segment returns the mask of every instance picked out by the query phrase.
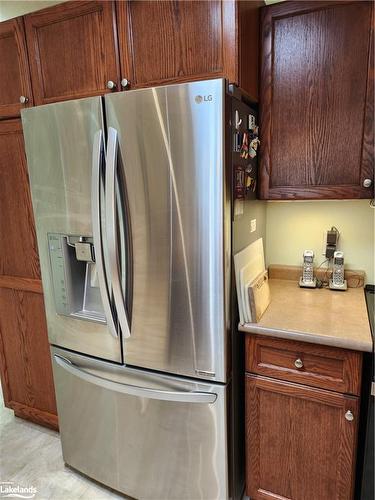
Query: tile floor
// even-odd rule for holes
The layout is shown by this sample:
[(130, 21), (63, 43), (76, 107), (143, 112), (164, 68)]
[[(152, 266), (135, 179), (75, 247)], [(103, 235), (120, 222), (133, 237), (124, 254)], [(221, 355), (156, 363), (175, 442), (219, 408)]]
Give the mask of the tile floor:
[(34, 486), (37, 492), (34, 498), (38, 500), (95, 500), (120, 499), (125, 497), (106, 489), (64, 466), (62, 457), (59, 437), (58, 433), (40, 426), (15, 417), (12, 411), (4, 407), (0, 389), (0, 482), (12, 482), (24, 487)]

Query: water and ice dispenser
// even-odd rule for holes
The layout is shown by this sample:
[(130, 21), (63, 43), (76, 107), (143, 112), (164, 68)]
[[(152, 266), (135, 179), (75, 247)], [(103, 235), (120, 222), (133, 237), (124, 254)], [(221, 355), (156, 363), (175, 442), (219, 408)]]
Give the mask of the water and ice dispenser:
[(95, 261), (93, 241), (91, 237), (74, 236), (55, 233), (48, 233), (48, 242), (56, 310), (58, 314), (101, 323), (106, 323), (99, 287)]

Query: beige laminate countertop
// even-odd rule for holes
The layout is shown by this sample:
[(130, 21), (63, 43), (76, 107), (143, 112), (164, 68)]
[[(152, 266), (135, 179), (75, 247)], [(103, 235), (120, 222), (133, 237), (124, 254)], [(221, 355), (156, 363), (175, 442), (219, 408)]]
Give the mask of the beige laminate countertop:
[(297, 282), (280, 279), (270, 279), (271, 303), (258, 323), (247, 323), (238, 326), (240, 331), (314, 343), (362, 351), (372, 351), (372, 340), (363, 288), (350, 288), (346, 291), (331, 291), (327, 289), (314, 289), (300, 288)]

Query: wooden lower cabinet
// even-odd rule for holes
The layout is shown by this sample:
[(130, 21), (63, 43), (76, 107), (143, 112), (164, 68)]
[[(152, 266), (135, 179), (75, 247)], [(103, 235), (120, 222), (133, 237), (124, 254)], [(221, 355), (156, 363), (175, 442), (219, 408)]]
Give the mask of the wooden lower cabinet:
[(38, 254), (28, 177), (21, 120), (0, 120), (0, 348), (0, 373), (5, 406), (14, 410), (16, 415), (57, 429), (57, 414), (44, 306)]
[(252, 499), (331, 500), (340, 500), (351, 499), (353, 495), (354, 472), (359, 405), (359, 398), (338, 393), (256, 375), (246, 374), (246, 493)]
[(16, 415), (49, 427), (57, 428), (57, 413), (47, 332), (44, 310), (43, 295), (39, 293), (8, 288), (0, 288), (0, 363), (2, 387), (5, 405), (14, 410)]

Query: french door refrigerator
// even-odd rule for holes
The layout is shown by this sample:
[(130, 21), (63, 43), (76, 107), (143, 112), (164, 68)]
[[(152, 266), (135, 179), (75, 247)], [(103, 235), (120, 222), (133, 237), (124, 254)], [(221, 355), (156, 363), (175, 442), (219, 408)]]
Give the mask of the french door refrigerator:
[(243, 471), (237, 470), (232, 424), (234, 420), (231, 408), (232, 370), (230, 365), (231, 189), (225, 160), (228, 98), (225, 79), (216, 79), (126, 92), (35, 107), (21, 111), (36, 226), (64, 461), (73, 468), (129, 496), (141, 499), (174, 499), (201, 500), (234, 498), (240, 494)]

